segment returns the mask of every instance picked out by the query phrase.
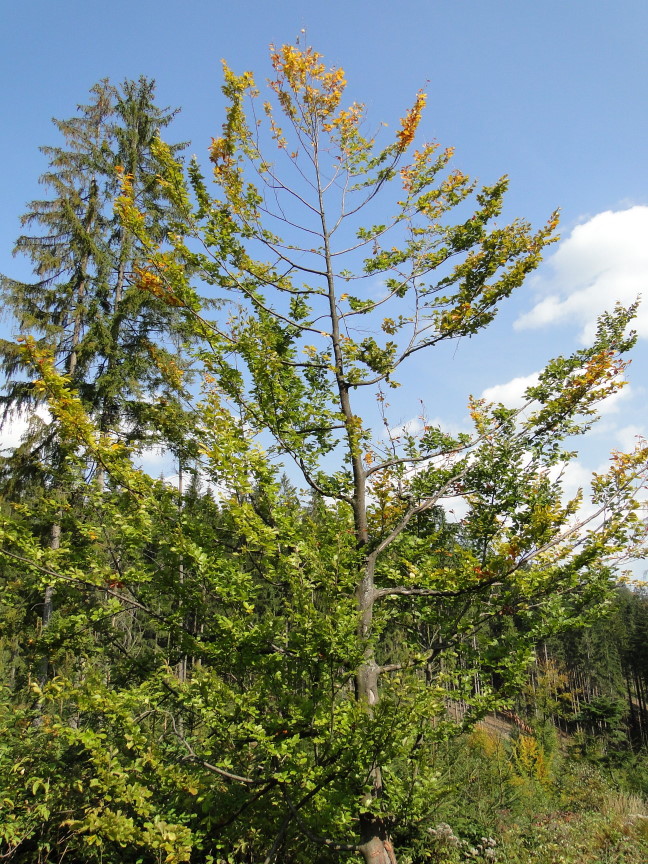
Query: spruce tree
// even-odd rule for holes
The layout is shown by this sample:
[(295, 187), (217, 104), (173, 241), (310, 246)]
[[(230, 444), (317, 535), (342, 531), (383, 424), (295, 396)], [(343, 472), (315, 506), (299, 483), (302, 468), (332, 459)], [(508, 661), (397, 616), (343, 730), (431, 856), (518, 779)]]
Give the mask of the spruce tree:
[[(18, 237), (14, 253), (26, 255), (33, 267), (34, 282), (23, 282), (2, 276), (0, 284), (4, 305), (12, 311), (19, 335), (30, 334), (52, 350), (60, 368), (71, 377), (91, 414), (98, 418), (103, 432), (126, 431), (132, 441), (152, 435), (162, 412), (154, 410), (154, 396), (162, 396), (165, 409), (183, 393), (183, 365), (176, 357), (187, 332), (176, 310), (151, 295), (129, 290), (142, 252), (133, 236), (124, 233), (112, 207), (122, 182), (127, 182), (146, 215), (146, 233), (162, 242), (175, 213), (158, 180), (159, 169), (150, 147), (158, 132), (171, 122), (176, 111), (159, 108), (154, 101), (154, 82), (142, 77), (137, 81), (127, 81), (118, 89), (105, 80), (92, 87), (90, 104), (79, 106), (78, 115), (67, 121), (53, 121), (63, 138), (63, 146), (40, 148), (50, 162), (40, 181), (51, 194), (47, 199), (30, 202), (21, 224), (32, 231)], [(4, 422), (17, 412), (32, 411), (40, 400), (26, 376), (18, 342), (1, 340), (0, 355), (7, 382), (0, 400)], [(52, 430), (35, 420), (37, 427), (5, 465), (5, 476), (10, 486), (40, 466), (46, 473), (59, 461), (53, 454)]]
[[(113, 201), (126, 181), (146, 214), (146, 231), (162, 243), (175, 214), (158, 180), (158, 169), (150, 147), (158, 132), (171, 122), (176, 112), (154, 104), (154, 83), (143, 77), (116, 87), (104, 79), (90, 90), (91, 99), (71, 119), (53, 121), (63, 140), (60, 145), (40, 148), (50, 164), (40, 179), (49, 195), (30, 203), (21, 221), (26, 232), (18, 238), (14, 251), (29, 258), (35, 279), (29, 283), (2, 276), (0, 287), (5, 307), (11, 310), (20, 339), (0, 341), (0, 357), (7, 382), (0, 398), (3, 424), (21, 414), (32, 414), (29, 430), (17, 448), (2, 459), (2, 492), (6, 500), (39, 501), (35, 526), (51, 550), (57, 550), (77, 505), (83, 506), (85, 482), (95, 474), (103, 486), (103, 470), (99, 463), (71, 464), (74, 448), (62, 441), (56, 423), (44, 420), (34, 412), (42, 398), (22, 359), (20, 341), (29, 336), (50, 351), (81, 396), (88, 411), (106, 436), (127, 436), (130, 442), (142, 446), (150, 439), (162, 444), (166, 436), (161, 427), (162, 410), (167, 411), (166, 428), (173, 428), (173, 420), (182, 416), (183, 361), (175, 357), (184, 339), (182, 322), (176, 310), (152, 296), (130, 288), (142, 253), (134, 236), (126, 236), (114, 211)], [(53, 613), (53, 587), (47, 584), (39, 602), (34, 597), (28, 607), (39, 611), (39, 620), (30, 622), (39, 630), (48, 626)], [(47, 661), (40, 662), (39, 678), (42, 682), (48, 675)]]

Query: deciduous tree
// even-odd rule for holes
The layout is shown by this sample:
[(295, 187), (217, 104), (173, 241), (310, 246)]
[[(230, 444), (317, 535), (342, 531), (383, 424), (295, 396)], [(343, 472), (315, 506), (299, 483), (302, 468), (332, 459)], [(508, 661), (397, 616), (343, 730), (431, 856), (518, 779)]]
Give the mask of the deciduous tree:
[[(133, 612), (181, 655), (194, 658), (186, 675), (177, 676), (167, 651), (152, 650), (139, 677), (136, 658), (109, 698), (103, 687), (92, 708), (87, 684), (64, 677), (40, 695), (47, 705), (74, 704), (75, 726), (56, 713), (53, 725), (92, 763), (106, 745), (93, 734), (119, 718), (111, 733), (114, 775), (102, 770), (100, 784), (111, 804), (88, 800), (66, 821), (74, 835), (91, 837), (119, 860), (120, 837), (152, 855), (161, 847), (174, 859), (214, 861), (327, 861), (334, 857), (393, 864), (426, 836), (443, 783), (434, 771), (434, 744), (507, 700), (523, 679), (533, 642), (579, 619), (584, 605), (608, 595), (618, 559), (634, 553), (645, 532), (635, 495), (644, 478), (647, 449), (613, 456), (609, 471), (594, 477), (592, 506), (584, 513), (581, 496), (566, 501), (558, 469), (573, 456), (565, 442), (590, 428), (599, 403), (621, 386), (633, 308), (602, 316), (593, 345), (549, 362), (518, 411), (469, 399), (473, 430), (456, 436), (428, 423), (419, 434), (383, 435), (370, 420), (373, 403), (383, 407), (389, 389), (407, 381), (407, 360), (460, 337), (477, 336), (538, 263), (557, 226), (555, 215), (537, 231), (523, 221), (500, 224), (507, 179), (481, 188), (451, 165), (452, 153), (430, 142), (413, 147), (426, 99), (420, 92), (385, 148), (366, 132), (363, 106), (341, 107), (345, 83), (343, 70), (326, 68), (317, 52), (286, 46), (272, 51), (271, 99), (262, 102), (250, 73), (238, 76), (225, 66), (226, 121), (210, 149), (215, 185), (210, 188), (195, 161), (186, 176), (170, 150), (159, 139), (152, 143), (163, 189), (181, 215), (166, 246), (148, 231), (129, 177), (117, 204), (124, 227), (145, 252), (133, 288), (183, 312), (203, 345), (205, 395), (194, 416), (205, 476), (226, 490), (219, 511), (197, 531), (190, 508), (169, 514), (168, 493), (130, 465), (127, 449), (109, 447), (90, 422), (69, 383), (34, 342), (24, 347), (64, 438), (105, 466), (113, 493), (96, 498), (85, 528), (93, 543), (47, 551), (14, 520), (5, 526), (5, 559), (91, 594), (105, 590), (115, 616)], [(313, 498), (308, 508), (280, 481), (278, 463), (295, 464)], [(216, 293), (217, 315), (209, 314), (194, 285)], [(129, 759), (138, 762), (137, 789), (122, 787)], [(469, 707), (458, 723), (448, 717), (448, 704), (459, 700)], [(444, 506), (461, 499), (466, 515), (453, 521)], [(97, 628), (97, 645), (107, 646), (109, 634)]]

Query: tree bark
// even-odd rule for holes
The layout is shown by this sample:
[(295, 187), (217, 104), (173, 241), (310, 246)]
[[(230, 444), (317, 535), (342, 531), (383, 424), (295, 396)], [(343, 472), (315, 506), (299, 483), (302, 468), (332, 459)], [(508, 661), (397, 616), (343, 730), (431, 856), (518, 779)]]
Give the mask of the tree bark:
[[(375, 553), (367, 553), (370, 538), (367, 516), (367, 477), (363, 462), (360, 431), (351, 403), (350, 386), (346, 379), (344, 358), (337, 302), (334, 271), (329, 231), (327, 225), (322, 184), (319, 168), (319, 155), (316, 136), (313, 141), (319, 212), (321, 224), (331, 331), (330, 335), (335, 366), (335, 375), (340, 409), (344, 419), (348, 451), (353, 477), (352, 507), (357, 548), (365, 553), (356, 590), (358, 613), (358, 635), (366, 644), (364, 659), (356, 674), (356, 697), (364, 706), (368, 715), (372, 716), (374, 708), (380, 698), (379, 680), (380, 668), (376, 663), (374, 649), (370, 641), (376, 596), (375, 583)], [(384, 819), (380, 815), (360, 813), (360, 850), (366, 864), (397, 864), (393, 848)], [(376, 801), (383, 796), (383, 784), (380, 764), (374, 764), (369, 772), (372, 781), (371, 798)]]
[(360, 850), (365, 864), (397, 864), (393, 846), (389, 837), (383, 820), (375, 816), (361, 816), (360, 824), (361, 828), (361, 841)]
[[(48, 627), (53, 612), (54, 585), (47, 585), (45, 589), (43, 600), (43, 607), (41, 620), (42, 632)], [(60, 520), (52, 525), (50, 532), (50, 548), (53, 550), (60, 548), (61, 525)], [(47, 681), (49, 670), (49, 662), (46, 654), (40, 662), (39, 675), (39, 684), (42, 688)]]

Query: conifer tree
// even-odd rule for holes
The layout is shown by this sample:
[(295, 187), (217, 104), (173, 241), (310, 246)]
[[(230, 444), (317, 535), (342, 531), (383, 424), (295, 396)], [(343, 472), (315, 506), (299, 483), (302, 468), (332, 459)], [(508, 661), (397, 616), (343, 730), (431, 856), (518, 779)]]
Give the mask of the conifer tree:
[[(171, 122), (176, 112), (155, 105), (154, 83), (144, 77), (116, 88), (105, 80), (91, 88), (91, 104), (79, 106), (78, 115), (66, 121), (54, 121), (64, 140), (62, 146), (41, 148), (51, 165), (40, 181), (52, 193), (49, 199), (31, 202), (21, 224), (32, 231), (19, 237), (14, 252), (29, 257), (37, 280), (29, 284), (3, 276), (1, 286), (4, 303), (13, 313), (19, 335), (33, 334), (52, 350), (61, 369), (71, 377), (88, 407), (105, 432), (126, 431), (131, 440), (144, 439), (162, 421), (162, 412), (156, 411), (154, 397), (163, 396), (167, 415), (183, 392), (183, 362), (178, 355), (187, 331), (177, 311), (148, 294), (128, 290), (143, 252), (132, 235), (126, 235), (113, 211), (113, 200), (125, 176), (145, 215), (146, 229), (160, 243), (174, 220), (173, 208), (157, 179), (159, 168), (150, 148), (159, 131)], [(1, 401), (5, 421), (13, 414), (35, 406), (38, 399), (31, 384), (25, 380), (17, 343), (2, 339), (0, 349), (7, 383)], [(33, 470), (36, 463), (56, 463), (45, 448), (52, 444), (46, 427), (19, 448), (6, 472), (10, 483), (21, 477), (20, 464)], [(182, 145), (170, 148), (176, 153)]]
[[(3, 304), (13, 312), (19, 334), (35, 333), (43, 344), (50, 346), (64, 371), (77, 382), (86, 370), (79, 366), (79, 350), (96, 293), (96, 282), (102, 278), (106, 268), (103, 234), (105, 224), (103, 195), (94, 159), (105, 144), (107, 126), (112, 110), (112, 91), (105, 81), (91, 89), (93, 100), (88, 106), (79, 106), (79, 115), (68, 121), (53, 121), (65, 140), (66, 147), (42, 147), (42, 152), (49, 158), (49, 168), (40, 181), (52, 194), (51, 198), (31, 202), (20, 222), (33, 233), (20, 235), (13, 253), (25, 255), (31, 262), (36, 280), (32, 283), (20, 282), (4, 276), (1, 283)], [(5, 339), (0, 342), (4, 374), (7, 379), (2, 400), (4, 421), (17, 412), (34, 407), (38, 399), (30, 382), (24, 379), (24, 368), (16, 343)], [(42, 430), (18, 450), (18, 456), (26, 456), (29, 469), (34, 470), (34, 457), (43, 450), (45, 457), (39, 461), (55, 462), (51, 452), (52, 443), (46, 431)], [(14, 481), (24, 475), (14, 458), (11, 471)]]
[[(117, 214), (111, 213), (109, 238), (112, 272), (101, 315), (94, 318), (88, 334), (90, 345), (98, 347), (97, 370), (93, 384), (100, 428), (105, 432), (116, 431), (125, 421), (131, 441), (151, 431), (152, 412), (148, 398), (153, 395), (161, 396), (164, 389), (163, 412), (157, 412), (156, 419), (170, 428), (168, 417), (178, 405), (176, 396), (183, 391), (181, 347), (190, 332), (179, 312), (153, 296), (129, 289), (147, 250), (138, 245), (137, 238), (123, 229)], [(176, 112), (158, 108), (154, 101), (154, 82), (142, 77), (137, 81), (126, 81), (115, 95), (113, 134), (114, 144), (105, 173), (111, 178), (109, 196), (111, 205), (119, 190), (119, 185), (124, 179), (141, 205), (146, 230), (155, 243), (163, 243), (177, 215), (159, 179), (160, 166), (152, 150), (156, 137), (172, 120)], [(185, 145), (170, 147), (175, 154)]]
[[(63, 144), (41, 148), (50, 165), (40, 180), (51, 196), (30, 203), (21, 223), (27, 230), (16, 242), (15, 252), (29, 258), (36, 279), (32, 284), (2, 277), (2, 298), (14, 315), (16, 328), (23, 338), (31, 333), (51, 352), (61, 370), (69, 376), (105, 435), (127, 436), (131, 442), (145, 444), (148, 439), (164, 444), (166, 433), (182, 415), (181, 402), (186, 394), (180, 350), (186, 328), (177, 311), (150, 295), (129, 289), (142, 252), (133, 237), (125, 234), (113, 210), (113, 200), (125, 175), (142, 207), (148, 232), (162, 243), (173, 217), (173, 209), (157, 179), (157, 168), (150, 146), (159, 132), (171, 122), (176, 112), (156, 106), (153, 81), (143, 78), (115, 87), (105, 80), (92, 87), (90, 104), (79, 106), (77, 115), (66, 121), (54, 120)], [(55, 424), (34, 415), (27, 435), (14, 452), (2, 459), (3, 486), (6, 497), (42, 497), (50, 502), (48, 520), (41, 507), (39, 522), (53, 551), (60, 547), (61, 537), (84, 482), (94, 473), (103, 484), (103, 471), (98, 462), (72, 468), (70, 446), (60, 438)], [(26, 376), (18, 343), (2, 339), (0, 353), (7, 382), (1, 400), (4, 421), (32, 412), (42, 398)], [(46, 585), (42, 601), (42, 627), (49, 625), (53, 609), (53, 587)], [(46, 664), (41, 667), (41, 681), (46, 677)]]

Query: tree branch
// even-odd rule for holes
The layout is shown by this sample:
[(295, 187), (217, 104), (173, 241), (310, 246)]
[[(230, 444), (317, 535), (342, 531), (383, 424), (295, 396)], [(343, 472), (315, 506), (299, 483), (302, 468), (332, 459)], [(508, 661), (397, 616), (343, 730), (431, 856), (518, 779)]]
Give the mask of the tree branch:
[(130, 606), (137, 608), (156, 619), (164, 623), (168, 623), (164, 617), (154, 612), (144, 605), (112, 590), (108, 587), (103, 585), (97, 585), (86, 580), (75, 577), (70, 577), (39, 565), (29, 559), (5, 549), (0, 549), (0, 555), (4, 555), (21, 562), (33, 569), (57, 580), (67, 582), (89, 590), (99, 591), (109, 595)]
[[(312, 842), (316, 844), (325, 846), (336, 851), (360, 852), (360, 847), (356, 844), (341, 843), (318, 835), (311, 831), (304, 822), (285, 788), (281, 787), (282, 793), (294, 818), (297, 822), (302, 833)], [(299, 803), (300, 808), (306, 802), (304, 800)]]
[(501, 575), (488, 580), (484, 580), (476, 584), (453, 590), (398, 586), (380, 589), (376, 589), (374, 593), (374, 599), (379, 599), (383, 597), (395, 595), (406, 596), (437, 597), (441, 597), (454, 598), (464, 596), (469, 593), (476, 593), (486, 588), (501, 585)]
[(178, 730), (176, 726), (175, 719), (171, 715), (171, 720), (175, 736), (179, 741), (187, 750), (189, 755), (182, 758), (182, 761), (190, 761), (199, 764), (209, 771), (234, 782), (242, 783), (247, 785), (262, 786), (269, 784), (267, 780), (257, 780), (232, 773), (226, 770), (213, 765), (195, 754), (191, 746), (186, 739)]

